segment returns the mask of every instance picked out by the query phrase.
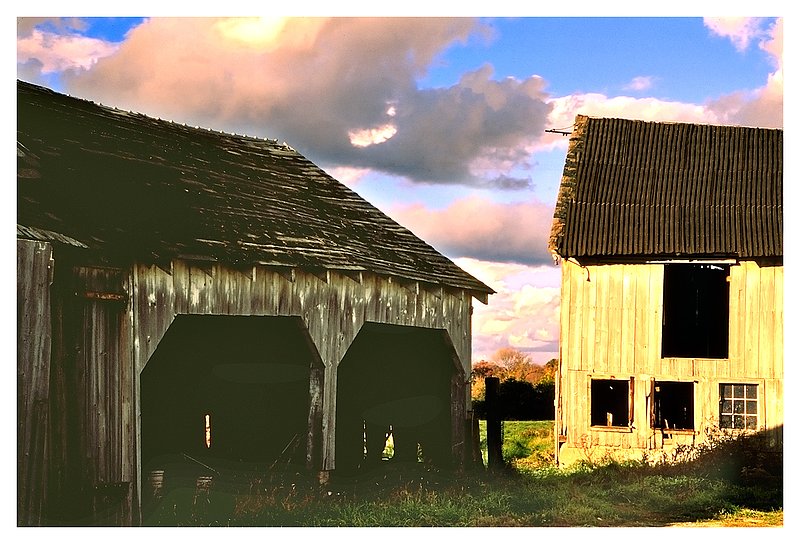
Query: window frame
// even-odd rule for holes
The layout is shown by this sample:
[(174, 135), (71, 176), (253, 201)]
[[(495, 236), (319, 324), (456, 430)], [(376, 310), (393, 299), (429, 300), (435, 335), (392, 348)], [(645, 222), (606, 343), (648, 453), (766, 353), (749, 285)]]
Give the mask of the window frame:
[[(730, 336), (731, 322), (730, 305), (731, 295), (730, 290), (731, 268), (735, 263), (727, 261), (670, 261), (661, 263), (663, 267), (661, 313), (661, 359), (672, 358), (726, 360), (730, 358)], [(699, 270), (712, 267), (724, 274), (724, 284), (712, 279), (713, 275), (700, 273)], [(713, 343), (701, 347), (696, 343), (703, 338), (713, 338)], [(684, 318), (692, 312), (696, 316), (693, 326)], [(695, 300), (694, 313), (690, 305), (686, 300)], [(697, 285), (693, 290), (687, 284)], [(714, 305), (714, 301), (719, 301), (719, 306)], [(700, 289), (710, 285), (710, 289)]]
[[(758, 382), (745, 380), (741, 381), (726, 380), (724, 381), (719, 381), (717, 390), (719, 406), (717, 412), (717, 425), (720, 430), (735, 432), (757, 432), (761, 427), (763, 409), (762, 405), (763, 389), (763, 384)], [(729, 398), (732, 403), (732, 411), (723, 415), (730, 417), (733, 424), (736, 416), (744, 417), (746, 422), (747, 417), (755, 417), (755, 425), (749, 429), (745, 421), (745, 427), (723, 426), (722, 421), (725, 398), (723, 392), (724, 386), (732, 386), (734, 395)], [(736, 401), (743, 401), (744, 412), (738, 415), (735, 409)], [(738, 398), (735, 394), (735, 388), (742, 385), (745, 389), (744, 396)], [(755, 398), (751, 398), (746, 395), (749, 387), (755, 388)], [(748, 402), (752, 402), (755, 407), (755, 414), (748, 411), (747, 406)]]
[[(697, 380), (659, 379), (652, 377), (650, 381), (649, 416), (650, 428), (654, 431), (661, 431), (664, 435), (681, 434), (690, 435), (697, 434), (698, 411), (697, 406), (698, 384)], [(659, 424), (659, 396), (657, 389), (659, 386), (665, 384), (676, 385), (684, 385), (691, 388), (691, 414), (690, 419), (692, 428), (680, 427), (665, 427)]]
[[(590, 429), (599, 431), (620, 432), (632, 432), (634, 427), (635, 386), (635, 376), (622, 377), (603, 375), (588, 376), (588, 382), (587, 386), (588, 390), (588, 411), (589, 425)], [(594, 396), (592, 392), (594, 382), (607, 382), (613, 381), (627, 384), (627, 393), (626, 397), (627, 405), (627, 422), (623, 425), (599, 425), (593, 424), (593, 402)]]

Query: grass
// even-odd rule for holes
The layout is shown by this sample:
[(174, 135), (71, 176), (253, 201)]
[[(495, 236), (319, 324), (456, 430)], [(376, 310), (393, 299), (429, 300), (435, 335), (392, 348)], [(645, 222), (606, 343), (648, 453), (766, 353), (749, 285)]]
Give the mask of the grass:
[(156, 525), (198, 525), (327, 527), (336, 526), (361, 527), (639, 527), (682, 526), (779, 526), (783, 525), (782, 473), (769, 466), (773, 473), (753, 472), (759, 477), (743, 478), (739, 470), (730, 470), (731, 453), (722, 446), (712, 458), (698, 457), (691, 462), (652, 466), (641, 462), (578, 464), (566, 470), (552, 467), (552, 422), (504, 422), (504, 452), (507, 468), (497, 471), (477, 469), (458, 475), (419, 464), (401, 467), (387, 461), (382, 468), (357, 479), (333, 478), (325, 488), (300, 473), (285, 473), (268, 480), (254, 480), (248, 490), (235, 490), (217, 486), (205, 500), (191, 502), (185, 497), (182, 509), (167, 496), (146, 522)]

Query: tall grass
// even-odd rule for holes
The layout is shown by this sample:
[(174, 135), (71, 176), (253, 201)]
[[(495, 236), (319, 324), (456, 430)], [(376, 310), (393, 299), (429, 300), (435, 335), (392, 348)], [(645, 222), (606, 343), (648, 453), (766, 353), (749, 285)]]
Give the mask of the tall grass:
[(458, 474), (440, 471), (420, 463), (402, 467), (386, 461), (379, 470), (350, 479), (334, 477), (324, 488), (300, 473), (287, 473), (254, 482), (247, 490), (214, 489), (204, 504), (179, 508), (168, 500), (145, 522), (156, 525), (230, 525), (234, 526), (463, 527), (496, 526), (557, 527), (598, 526), (658, 526), (698, 522), (731, 525), (782, 525), (782, 471), (772, 464), (749, 469), (734, 453), (736, 444), (724, 444), (671, 463), (626, 462), (579, 463), (565, 470), (552, 465), (552, 422), (506, 422), (504, 426), (506, 470), (477, 469)]

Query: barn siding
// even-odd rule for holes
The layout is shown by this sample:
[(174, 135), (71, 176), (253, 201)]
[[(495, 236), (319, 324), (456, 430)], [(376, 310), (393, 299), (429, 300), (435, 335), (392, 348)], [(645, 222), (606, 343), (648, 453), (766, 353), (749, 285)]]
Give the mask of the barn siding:
[(52, 250), (50, 243), (17, 240), (17, 470), (17, 522), (19, 526), (40, 525), (45, 514), (47, 479), (47, 442), (50, 378), (51, 336), (50, 290), (53, 269)]
[[(138, 377), (174, 318), (178, 314), (204, 314), (301, 316), (325, 366), (322, 423), (322, 467), (327, 470), (334, 468), (336, 395), (336, 368), (365, 321), (388, 323), (447, 330), (465, 373), (469, 376), (471, 361), (471, 295), (463, 290), (449, 290), (438, 287), (426, 288), (415, 283), (363, 273), (354, 276), (331, 272), (317, 275), (299, 270), (259, 266), (238, 270), (215, 263), (198, 264), (177, 259), (168, 267), (136, 265), (133, 272), (134, 300), (133, 318), (136, 341), (133, 356)], [(463, 425), (454, 430), (463, 442)], [(462, 388), (466, 397), (468, 387), (466, 383)], [(457, 408), (463, 415), (466, 406)]]
[[(770, 440), (778, 444), (782, 439), (783, 409), (783, 270), (782, 266), (761, 266), (751, 261), (744, 261), (730, 267), (730, 301), (729, 358), (724, 360), (669, 358), (661, 358), (661, 327), (663, 280), (663, 264), (622, 264), (581, 266), (571, 261), (562, 261), (561, 358), (558, 389), (560, 413), (556, 423), (556, 431), (568, 437), (559, 454), (562, 461), (586, 457), (588, 450), (583, 444), (628, 451), (662, 446), (649, 425), (649, 386), (651, 379), (695, 382), (695, 427), (698, 431), (718, 420), (718, 384), (731, 380), (759, 384), (760, 427), (771, 431)], [(633, 431), (604, 431), (590, 428), (590, 381), (592, 377), (602, 378), (635, 379)], [(700, 432), (695, 436), (675, 436), (674, 444), (702, 441), (704, 435)]]

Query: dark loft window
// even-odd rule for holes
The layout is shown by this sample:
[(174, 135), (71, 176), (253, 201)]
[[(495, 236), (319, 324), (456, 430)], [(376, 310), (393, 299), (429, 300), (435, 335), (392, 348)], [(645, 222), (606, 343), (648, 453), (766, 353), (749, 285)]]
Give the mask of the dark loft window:
[(628, 427), (632, 422), (632, 396), (633, 384), (632, 380), (604, 379), (592, 379), (591, 384), (591, 426)]
[(729, 266), (708, 264), (667, 264), (664, 269), (662, 357), (709, 358), (722, 359), (728, 357), (729, 301)]
[(694, 430), (694, 384), (689, 382), (657, 381), (654, 385), (654, 420), (653, 427), (657, 429)]
[(746, 429), (753, 430), (757, 429), (758, 415), (758, 387), (754, 384), (720, 384), (720, 404), (719, 427), (725, 429)]

